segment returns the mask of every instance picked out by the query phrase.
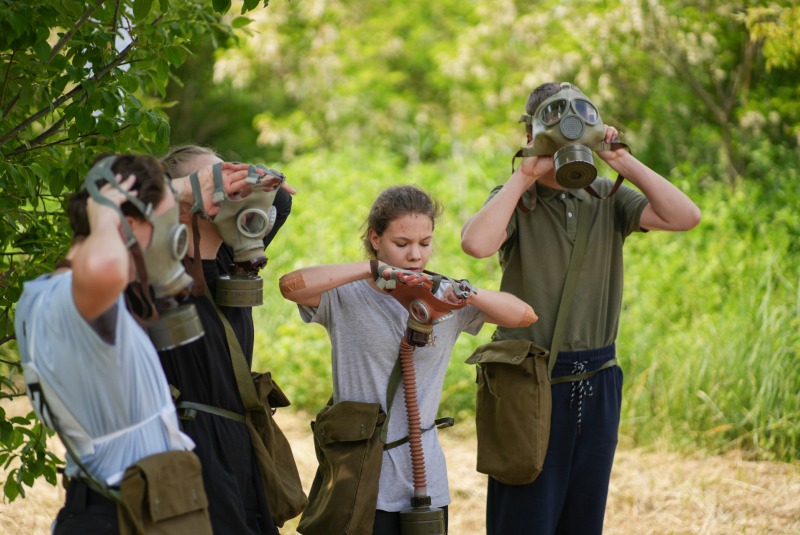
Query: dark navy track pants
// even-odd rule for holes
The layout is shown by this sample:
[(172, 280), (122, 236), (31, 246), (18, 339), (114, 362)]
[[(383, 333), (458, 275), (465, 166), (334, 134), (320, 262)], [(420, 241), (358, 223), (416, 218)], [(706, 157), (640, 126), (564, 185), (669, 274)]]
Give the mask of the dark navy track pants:
[[(579, 396), (576, 390), (570, 409), (570, 399), (575, 382), (552, 385), (553, 403), (549, 444), (542, 472), (532, 483), (525, 485), (506, 485), (489, 476), (487, 507), (487, 535), (600, 535), (602, 531), (610, 477), (618, 436), (623, 376), (620, 366), (614, 366), (599, 372), (585, 381), (592, 387), (592, 395), (588, 397), (588, 386), (584, 382), (584, 394), (582, 399), (580, 433), (578, 428)], [(586, 362), (585, 371), (596, 370), (615, 356), (615, 346), (611, 346), (594, 350), (559, 353), (553, 373), (553, 378), (575, 374), (575, 362)]]

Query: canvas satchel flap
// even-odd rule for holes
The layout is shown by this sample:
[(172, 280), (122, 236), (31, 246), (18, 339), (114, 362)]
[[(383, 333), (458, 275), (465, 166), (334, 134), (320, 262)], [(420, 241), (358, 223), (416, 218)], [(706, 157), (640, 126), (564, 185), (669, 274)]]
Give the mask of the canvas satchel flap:
[(314, 438), (320, 444), (325, 445), (336, 442), (349, 442), (369, 439), (372, 435), (378, 422), (379, 415), (382, 411), (380, 403), (367, 403), (351, 401), (342, 401), (322, 410), (314, 425)]
[(386, 420), (386, 415), (377, 403), (344, 401), (322, 408), (313, 424), (315, 451), (319, 465), (309, 495), (309, 503), (296, 530), (303, 535), (372, 535), (379, 488), (379, 483), (383, 454), (383, 443), (380, 438), (382, 428)]
[(488, 474), (505, 484), (520, 485), (532, 482), (542, 470), (549, 440), (550, 422), (552, 407), (551, 386), (547, 376), (547, 365), (548, 351), (529, 341), (509, 340), (489, 343), (478, 348), (468, 361), (478, 363), (477, 373), (476, 424), (478, 438), (477, 471)]
[(123, 535), (135, 533), (139, 534), (212, 535), (212, 530), (208, 513), (208, 501), (203, 485), (201, 464), (197, 456), (190, 451), (170, 451), (149, 456), (128, 467), (120, 486), (122, 501), (119, 507), (120, 530)]
[(283, 391), (273, 379), (270, 372), (261, 373), (257, 372), (251, 372), (252, 378), (257, 390), (259, 399), (263, 405), (273, 409), (287, 407), (291, 405), (290, 401)]
[(549, 356), (549, 351), (532, 342), (525, 340), (503, 340), (482, 345), (476, 349), (472, 355), (465, 362), (468, 364), (476, 364), (492, 362), (496, 362), (510, 364), (521, 364), (525, 358), (532, 356)]

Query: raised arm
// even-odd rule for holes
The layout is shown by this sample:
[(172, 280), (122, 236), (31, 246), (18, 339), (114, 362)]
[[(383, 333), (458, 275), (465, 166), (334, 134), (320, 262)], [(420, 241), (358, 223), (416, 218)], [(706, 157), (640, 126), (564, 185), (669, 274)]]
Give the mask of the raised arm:
[[(93, 198), (89, 197), (86, 204), (86, 209), (90, 233), (75, 249), (75, 253), (71, 260), (73, 273), (72, 286), (73, 298), (77, 309), (83, 318), (89, 321), (96, 319), (114, 305), (129, 283), (131, 270), (129, 253), (120, 233), (120, 215), (116, 210), (96, 202)], [(109, 183), (100, 189), (100, 193), (119, 207), (128, 199)], [(119, 183), (121, 188), (128, 192), (137, 179), (133, 174)], [(138, 192), (130, 192), (134, 197)]]
[(597, 154), (611, 167), (639, 188), (649, 201), (642, 212), (640, 219), (640, 227), (649, 230), (686, 231), (695, 227), (701, 221), (701, 211), (688, 196), (663, 177), (639, 161), (625, 150), (620, 149), (616, 151), (604, 151)]
[(287, 274), (281, 277), (279, 281), (279, 287), (282, 294), (285, 298), (300, 305), (315, 307), (319, 306), (321, 294), (332, 289), (357, 280), (372, 278), (369, 261), (363, 261), (354, 263), (321, 265), (304, 268)]
[(553, 168), (552, 157), (545, 156), (541, 157), (524, 158), (519, 168), (514, 172), (501, 190), (473, 216), (464, 224), (461, 234), (461, 243), (462, 249), (466, 254), (478, 258), (485, 258), (493, 255), (507, 239), (507, 225), (522, 194), (538, 180)]
[[(538, 317), (534, 312), (531, 306), (509, 293), (479, 289), (477, 293), (472, 295), (471, 304), (487, 314), (485, 322), (511, 328), (525, 327), (537, 321)], [(454, 303), (458, 301), (449, 287), (443, 298)]]

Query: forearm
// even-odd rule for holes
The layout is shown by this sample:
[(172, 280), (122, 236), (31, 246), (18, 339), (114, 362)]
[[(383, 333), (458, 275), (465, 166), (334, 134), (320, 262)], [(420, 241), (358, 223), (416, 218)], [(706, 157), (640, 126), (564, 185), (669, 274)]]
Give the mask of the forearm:
[(461, 234), (461, 243), (462, 249), (466, 254), (478, 258), (483, 258), (491, 256), (500, 248), (507, 236), (506, 230), (509, 221), (512, 216), (518, 201), (526, 189), (530, 188), (531, 178), (517, 169), (505, 185), (495, 196), (464, 224)]
[(695, 227), (699, 223), (701, 216), (700, 210), (689, 197), (667, 180), (626, 152), (618, 166), (614, 166), (618, 171), (640, 189), (649, 201), (649, 205), (645, 209), (640, 220), (640, 227), (651, 230), (685, 231)]
[(73, 277), (72, 288), (74, 301), (79, 312), (86, 320), (92, 320), (98, 317), (115, 303), (128, 284), (130, 271), (130, 255), (119, 235), (118, 226), (108, 225), (94, 229), (88, 237), (82, 242), (76, 256), (72, 259)]
[(473, 296), (471, 304), (487, 314), (486, 322), (496, 324), (505, 327), (521, 327), (529, 325), (538, 319), (530, 306), (520, 299), (509, 293), (479, 289), (477, 295)]
[(280, 291), (285, 298), (299, 304), (314, 307), (318, 306), (321, 294), (332, 289), (357, 280), (372, 278), (369, 261), (363, 261), (354, 263), (321, 265), (304, 268), (285, 275), (279, 281)]

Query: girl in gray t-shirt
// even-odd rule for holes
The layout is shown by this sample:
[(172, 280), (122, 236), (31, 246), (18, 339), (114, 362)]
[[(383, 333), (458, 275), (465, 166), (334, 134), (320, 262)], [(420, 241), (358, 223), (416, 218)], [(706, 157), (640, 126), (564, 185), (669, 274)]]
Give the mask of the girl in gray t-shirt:
[[(308, 267), (281, 277), (280, 287), (284, 297), (298, 304), (303, 321), (319, 323), (327, 329), (331, 340), (334, 404), (342, 401), (379, 402), (385, 410), (387, 386), (398, 355), (398, 346), (406, 328), (408, 312), (398, 301), (374, 284), (368, 260), (353, 263)], [(363, 237), (368, 256), (388, 265), (420, 273), (420, 275), (399, 275), (401, 282), (416, 285), (427, 278), (422, 272), (429, 260), (435, 222), (441, 211), (441, 205), (414, 186), (397, 186), (383, 191), (372, 206)], [(471, 304), (455, 312), (454, 317), (435, 326), (429, 346), (416, 349), (414, 358), (422, 429), (431, 427), (436, 417), (444, 378), (451, 351), (460, 333), (477, 334), (485, 322), (511, 327), (526, 326), (537, 319), (531, 307), (510, 294), (480, 289), (472, 298)], [(409, 444), (383, 452), (374, 533), (399, 533), (399, 511), (409, 508), (414, 489)], [(444, 508), (450, 503), (445, 460), (435, 429), (422, 435), (429, 495), (433, 506)], [(392, 405), (387, 439), (390, 443), (409, 434), (403, 392), (399, 388)], [(436, 296), (457, 303), (452, 288), (443, 283)]]

